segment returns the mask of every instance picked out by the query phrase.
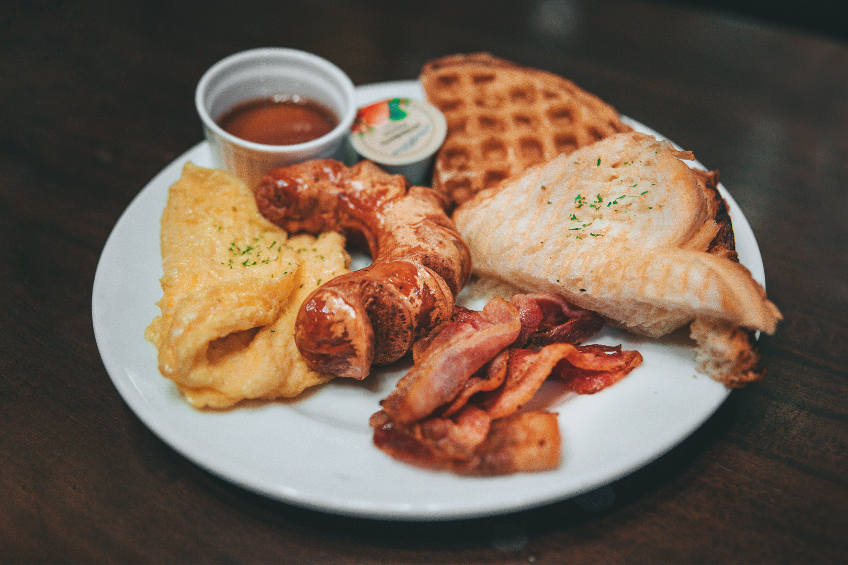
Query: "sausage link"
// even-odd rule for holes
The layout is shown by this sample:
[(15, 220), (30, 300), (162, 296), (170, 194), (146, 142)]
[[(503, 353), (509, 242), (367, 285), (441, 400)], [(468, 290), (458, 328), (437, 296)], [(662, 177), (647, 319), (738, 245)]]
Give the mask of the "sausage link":
[(444, 196), (428, 188), (412, 186), (400, 175), (390, 175), (367, 160), (349, 168), (334, 160), (314, 160), (308, 162), (272, 170), (262, 178), (255, 191), (258, 209), (269, 220), (289, 232), (339, 231), (368, 249), (374, 262), (369, 267), (334, 278), (315, 290), (302, 305), (296, 322), (295, 337), (298, 348), (309, 366), (318, 371), (358, 379), (368, 376), (372, 364), (389, 364), (410, 351), (415, 341), (452, 315), (456, 295), (467, 282), (471, 271), (470, 253), (444, 209)]

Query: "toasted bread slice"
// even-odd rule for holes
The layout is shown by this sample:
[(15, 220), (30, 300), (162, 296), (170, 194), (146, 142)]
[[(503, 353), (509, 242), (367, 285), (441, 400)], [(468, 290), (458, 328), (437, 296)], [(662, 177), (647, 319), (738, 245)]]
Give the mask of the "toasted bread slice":
[(494, 185), (534, 164), (545, 162), (563, 152), (567, 153), (614, 133), (631, 130), (630, 126), (624, 124), (616, 110), (595, 96), (577, 87), (574, 83), (552, 73), (521, 66), (485, 53), (473, 53), (447, 56), (427, 63), (423, 68), (419, 78), (425, 90), (428, 100), (443, 112), (448, 125), (447, 137), (435, 160), (432, 187), (449, 195), (456, 204), (463, 203), (480, 190)]
[[(693, 159), (692, 153), (676, 150), (669, 143), (639, 132), (617, 134), (567, 155), (562, 155), (496, 187), (482, 192), (455, 210), (454, 221), (470, 248), (476, 273), (509, 282), (528, 292), (557, 292), (577, 305), (601, 313), (615, 325), (652, 337), (662, 336), (697, 319), (711, 321), (700, 326), (736, 328), (774, 332), (781, 315), (746, 268), (734, 260), (732, 229), (722, 200), (715, 189), (715, 175), (694, 171), (683, 161)], [(726, 383), (740, 379), (754, 380), (756, 376), (722, 375), (716, 371), (710, 375)], [(705, 343), (712, 329), (699, 331), (699, 342)], [(729, 367), (727, 363), (702, 362), (702, 367)]]

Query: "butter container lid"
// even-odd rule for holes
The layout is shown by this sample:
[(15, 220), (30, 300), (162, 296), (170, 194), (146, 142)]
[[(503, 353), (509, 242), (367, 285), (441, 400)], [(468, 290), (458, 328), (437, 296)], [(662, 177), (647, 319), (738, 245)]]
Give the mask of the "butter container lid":
[(374, 103), (359, 109), (351, 129), (349, 140), (351, 145), (361, 157), (371, 160), (392, 172), (404, 174), (414, 183), (420, 182), (421, 171), (430, 163), (433, 156), (443, 143), (446, 135), (446, 121), (441, 112), (434, 106), (428, 102), (404, 98), (393, 98)]

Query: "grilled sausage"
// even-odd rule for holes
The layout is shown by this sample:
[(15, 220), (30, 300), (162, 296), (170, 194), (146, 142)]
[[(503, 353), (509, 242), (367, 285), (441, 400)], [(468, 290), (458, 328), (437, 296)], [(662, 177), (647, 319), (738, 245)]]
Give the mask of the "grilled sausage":
[(397, 360), (409, 351), (416, 340), (452, 316), (456, 296), (468, 280), (471, 270), (471, 254), (444, 210), (446, 203), (441, 194), (428, 188), (409, 185), (403, 176), (389, 174), (367, 160), (349, 168), (334, 160), (315, 160), (272, 170), (262, 178), (255, 190), (258, 209), (269, 220), (289, 232), (339, 231), (368, 249), (374, 262), (368, 267), (330, 280), (313, 292), (302, 305), (297, 318), (295, 334), (296, 343), (307, 364), (314, 369), (339, 376), (361, 379), (368, 375), (372, 364), (387, 364)]

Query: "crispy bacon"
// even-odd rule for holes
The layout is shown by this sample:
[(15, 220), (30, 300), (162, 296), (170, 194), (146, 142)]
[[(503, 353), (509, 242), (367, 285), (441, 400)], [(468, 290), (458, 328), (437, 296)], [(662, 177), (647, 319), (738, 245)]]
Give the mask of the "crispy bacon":
[(493, 421), (485, 442), (478, 448), (476, 464), (465, 472), (469, 474), (480, 475), (502, 475), (523, 472), (538, 472), (551, 470), (558, 467), (561, 457), (561, 437), (559, 431), (557, 414), (543, 411), (517, 413), (511, 416)]
[(372, 424), (375, 428), (374, 442), (377, 447), (400, 461), (432, 470), (445, 470), (468, 475), (501, 475), (519, 472), (538, 472), (556, 468), (559, 464), (561, 448), (556, 414), (540, 411), (519, 413), (509, 417), (492, 421), (485, 412), (472, 406), (466, 406), (455, 419), (432, 418), (405, 426), (396, 424), (387, 418), (374, 418), (385, 414), (381, 412), (372, 417)]
[(495, 390), (503, 383), (506, 378), (508, 370), (510, 355), (510, 349), (505, 349), (476, 373), (467, 380), (459, 393), (447, 408), (442, 414), (445, 418), (452, 415), (460, 409), (477, 393)]
[(464, 408), (453, 418), (433, 417), (404, 425), (391, 420), (385, 412), (379, 412), (372, 417), (371, 423), (375, 430), (375, 444), (397, 458), (424, 467), (444, 467), (449, 461), (464, 462), (472, 458), (477, 447), (484, 442), (490, 429), (491, 419), (485, 411), (470, 405)]
[(565, 381), (570, 389), (580, 394), (593, 394), (619, 381), (642, 362), (642, 355), (637, 351), (622, 351), (621, 346), (586, 345), (579, 348), (584, 357), (580, 367), (570, 361), (564, 361), (557, 364), (552, 373), (556, 378)]
[(511, 302), (519, 311), (522, 322), (522, 332), (516, 345), (522, 346), (528, 343), (537, 346), (543, 346), (555, 343), (564, 343), (579, 344), (601, 330), (604, 324), (603, 318), (596, 313), (573, 305), (557, 294), (524, 294), (512, 296)]
[(383, 409), (396, 423), (408, 423), (423, 419), (456, 396), (470, 377), (517, 338), (521, 328), (518, 312), (512, 305), (500, 298), (493, 298), (484, 308), (475, 319), (473, 323), (468, 321), (452, 322), (444, 326), (436, 337), (431, 340), (411, 369), (399, 382), (395, 390), (380, 403)]
[(510, 302), (494, 297), (480, 312), (457, 307), (451, 320), (415, 345), (413, 367), (381, 405), (383, 409), (371, 418), (375, 445), (395, 458), (413, 465), (463, 474), (487, 475), (550, 470), (559, 464), (561, 443), (556, 413), (520, 411), (550, 376), (565, 381), (570, 389), (582, 394), (594, 393), (616, 382), (641, 363), (643, 357), (636, 351), (622, 351), (621, 346), (577, 345), (599, 330), (603, 323), (596, 314), (573, 306), (557, 295), (517, 295)]
[(564, 357), (561, 348), (574, 348), (569, 344), (555, 344), (538, 351), (526, 349), (509, 349), (509, 359), (506, 379), (503, 386), (481, 398), (482, 405), (493, 419), (509, 416), (517, 411), (532, 398), (557, 364)]

